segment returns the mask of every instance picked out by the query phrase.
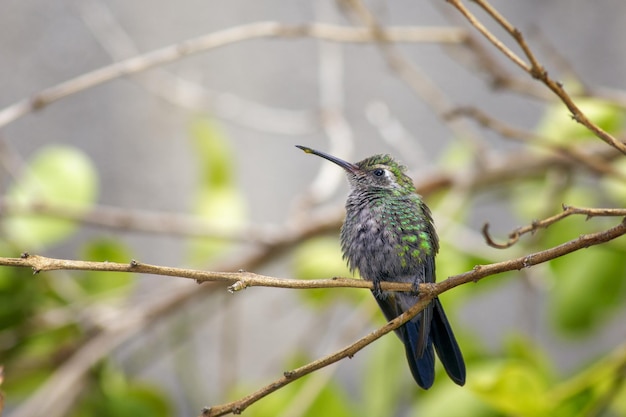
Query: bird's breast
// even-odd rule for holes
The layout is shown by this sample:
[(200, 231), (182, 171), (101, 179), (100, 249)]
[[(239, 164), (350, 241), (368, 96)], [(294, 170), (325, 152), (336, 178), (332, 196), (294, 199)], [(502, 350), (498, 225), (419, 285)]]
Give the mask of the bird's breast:
[(423, 274), (425, 262), (431, 262), (434, 255), (432, 251), (431, 238), (428, 234), (427, 229), (414, 219), (410, 219), (411, 213), (390, 209), (381, 205), (369, 207), (359, 210), (348, 210), (344, 224), (341, 231), (341, 239), (343, 254), (352, 270), (358, 269), (362, 277), (369, 280), (399, 280), (403, 277)]

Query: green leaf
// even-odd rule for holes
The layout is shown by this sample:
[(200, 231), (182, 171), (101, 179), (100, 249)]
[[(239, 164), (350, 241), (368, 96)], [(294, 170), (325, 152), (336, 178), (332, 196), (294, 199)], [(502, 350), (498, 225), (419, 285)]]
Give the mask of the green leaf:
[(497, 412), (475, 395), (469, 387), (460, 387), (449, 381), (449, 383), (439, 379), (426, 395), (419, 396), (415, 401), (412, 414), (411, 415), (417, 417), (425, 416), (432, 417), (455, 417), (459, 416), (468, 417), (499, 417), (503, 414)]
[(213, 188), (220, 187), (231, 187), (234, 182), (234, 173), (232, 161), (234, 160), (233, 152), (230, 148), (227, 138), (215, 121), (204, 118), (200, 118), (193, 122), (191, 132), (195, 153), (200, 169), (202, 181), (205, 187)]
[[(193, 206), (193, 213), (204, 218), (223, 234), (238, 233), (247, 217), (247, 206), (235, 180), (235, 170), (233, 154), (229, 146), (229, 142), (214, 122), (206, 119), (199, 119), (192, 125), (192, 138), (198, 165), (201, 172), (201, 180), (196, 191), (195, 200)], [(203, 239), (195, 239), (192, 243), (190, 250), (191, 262), (201, 264), (228, 249), (232, 246), (231, 242), (216, 238), (207, 238)]]
[[(387, 415), (397, 415), (398, 406), (412, 393), (419, 389), (414, 385), (404, 355), (404, 347), (395, 335), (388, 334), (374, 342), (363, 354), (367, 355), (367, 358), (360, 388), (362, 401), (360, 405), (361, 411), (358, 415), (372, 417)], [(406, 386), (407, 382), (412, 385)]]
[(486, 363), (481, 367), (475, 366), (468, 387), (480, 398), (492, 407), (505, 415), (534, 416), (534, 417), (551, 416), (551, 405), (545, 395), (547, 385), (545, 380), (540, 373), (527, 362), (519, 360), (506, 360), (508, 361)]
[[(582, 125), (572, 119), (571, 114), (565, 106), (561, 102), (556, 102), (547, 109), (537, 129), (537, 134), (542, 137), (546, 138), (552, 143), (566, 145), (572, 144), (571, 140), (591, 139), (595, 138), (594, 134)], [(619, 107), (598, 99), (586, 98), (578, 98), (576, 101), (577, 105), (586, 116), (597, 125), (606, 131), (613, 134), (619, 132), (625, 121), (625, 114)]]
[[(121, 272), (84, 271), (76, 281), (88, 294), (93, 295), (115, 291), (119, 296), (119, 290), (130, 291), (135, 280), (130, 274)], [(86, 243), (81, 249), (81, 258), (88, 261), (107, 262), (128, 263), (133, 258), (129, 247), (114, 239), (98, 239)]]
[(626, 291), (626, 284), (623, 278), (626, 274), (625, 254), (623, 249), (617, 250), (619, 243), (611, 245), (596, 246), (587, 250), (576, 258), (569, 256), (554, 260), (549, 264), (558, 278), (551, 294), (553, 300), (550, 305), (552, 315), (561, 329), (574, 333), (592, 330), (596, 325), (603, 325), (606, 315), (622, 304)]
[[(294, 276), (298, 279), (320, 279), (336, 277), (348, 277), (353, 276), (342, 257), (340, 244), (338, 237), (323, 236), (306, 240), (294, 250), (292, 261), (292, 268)], [(315, 306), (323, 307), (333, 300), (337, 299), (358, 301), (369, 295), (367, 290), (343, 289), (317, 289), (300, 292), (298, 294)]]
[[(94, 202), (97, 196), (98, 180), (96, 171), (88, 157), (78, 149), (66, 146), (49, 146), (42, 149), (34, 156), (17, 182), (11, 186), (7, 194), (7, 199), (13, 203), (25, 206), (31, 206), (37, 204), (59, 205), (72, 210), (88, 210)], [(23, 247), (38, 249), (58, 242), (66, 238), (76, 230), (77, 226), (74, 222), (38, 215), (16, 215), (3, 219), (3, 226), (8, 239)]]
[(355, 410), (355, 406), (350, 401), (343, 388), (331, 379), (321, 386), (317, 378), (325, 378), (322, 373), (313, 373), (293, 382), (250, 406), (249, 411), (250, 415), (257, 417), (274, 417), (278, 415), (289, 416), (293, 413), (303, 417), (316, 417), (330, 415), (348, 417), (355, 417), (360, 416)]
[(626, 349), (622, 346), (609, 353), (604, 355), (597, 361), (561, 383), (553, 387), (546, 394), (555, 406), (554, 417), (584, 417), (592, 415), (599, 415), (598, 411), (604, 409), (613, 410), (613, 413), (609, 412), (601, 415), (623, 416), (626, 409), (626, 402), (624, 401), (626, 390), (622, 382), (624, 365), (626, 361)]
[[(559, 190), (559, 195), (555, 196), (555, 190), (551, 187), (547, 185), (545, 179), (538, 180), (526, 181), (514, 185), (511, 197), (511, 203), (513, 211), (517, 215), (521, 222), (529, 223), (533, 220), (556, 214), (562, 211), (562, 204), (573, 206), (586, 207), (592, 207), (597, 204), (599, 198), (596, 186), (590, 187), (585, 186), (569, 187)], [(555, 228), (552, 226), (547, 230), (551, 231)], [(549, 232), (540, 231), (540, 233), (545, 234)]]
[(505, 343), (506, 354), (509, 359), (516, 359), (528, 364), (547, 379), (552, 379), (552, 370), (549, 357), (536, 345), (519, 333), (515, 332), (507, 336)]
[(467, 141), (459, 140), (450, 143), (444, 150), (439, 159), (439, 166), (453, 171), (454, 172), (458, 171), (464, 167), (471, 165), (474, 161), (474, 154)]
[[(622, 206), (626, 206), (626, 180), (607, 175), (602, 177), (600, 180), (600, 184), (608, 197), (617, 204)], [(612, 163), (612, 167), (624, 177), (626, 178), (626, 158), (619, 158), (614, 162)]]
[(70, 415), (76, 417), (100, 416), (105, 417), (168, 417), (172, 415), (172, 408), (167, 400), (168, 395), (157, 387), (144, 383), (129, 381), (123, 373), (109, 364), (106, 363), (95, 372), (95, 381), (91, 381), (91, 385), (82, 400), (75, 408)]

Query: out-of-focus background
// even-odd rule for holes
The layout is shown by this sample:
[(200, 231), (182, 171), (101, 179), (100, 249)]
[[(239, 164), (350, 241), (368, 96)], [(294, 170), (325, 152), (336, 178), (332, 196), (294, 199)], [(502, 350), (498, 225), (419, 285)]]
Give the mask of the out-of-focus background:
[[(0, 7), (0, 110), (1, 257), (15, 257), (24, 252), (68, 259), (127, 262), (131, 259), (150, 264), (217, 270), (245, 270), (274, 276), (305, 279), (348, 275), (337, 240), (347, 186), (340, 168), (302, 153), (293, 145), (303, 144), (355, 161), (376, 153), (392, 153), (404, 162), (432, 209), (443, 246), (437, 264), (440, 279), (489, 263), (525, 255), (616, 224), (616, 219), (573, 217), (526, 237), (506, 251), (488, 247), (479, 230), (488, 221), (495, 238), (503, 241), (513, 228), (560, 212), (562, 203), (587, 207), (623, 207), (626, 201), (624, 158), (569, 118), (567, 109), (543, 86), (508, 61), (445, 1), (257, 1), (134, 1), (100, 0), (42, 1), (5, 1)], [(384, 323), (371, 294), (362, 290), (297, 290), (254, 288), (232, 295), (221, 285), (199, 284), (183, 279), (90, 272), (47, 272), (33, 277), (28, 269), (0, 268), (0, 361), (5, 414), (19, 416), (109, 415), (196, 416), (202, 407), (237, 399), (280, 377), (283, 372), (342, 348)], [(254, 404), (246, 413), (257, 416), (357, 415), (362, 416), (543, 415), (626, 416), (624, 382), (626, 330), (626, 244), (623, 238), (539, 266), (457, 288), (441, 296), (468, 363), (468, 386), (454, 387), (441, 369), (433, 389), (419, 392), (411, 378), (401, 345), (394, 336), (384, 337), (355, 356), (305, 378)], [(562, 83), (593, 121), (624, 141), (626, 97), (626, 3), (618, 0), (495, 2), (494, 6), (523, 33), (549, 74)], [(77, 77), (116, 62), (211, 33), (224, 44), (88, 88), (73, 89)], [(373, 19), (378, 26), (397, 29), (398, 42), (349, 42), (339, 39), (342, 28), (364, 27)], [(70, 79), (68, 94), (31, 112), (12, 113), (15, 104)], [(271, 24), (285, 29), (326, 22), (327, 36), (257, 35)], [(482, 11), (472, 8), (494, 33), (522, 57), (519, 47)], [(435, 32), (437, 40), (416, 39)]]

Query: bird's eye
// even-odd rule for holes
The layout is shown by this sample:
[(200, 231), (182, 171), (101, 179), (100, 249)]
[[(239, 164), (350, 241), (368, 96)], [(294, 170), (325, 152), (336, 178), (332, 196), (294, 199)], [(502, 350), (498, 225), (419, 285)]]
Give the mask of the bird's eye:
[(380, 168), (373, 171), (373, 173), (374, 175), (379, 177), (384, 175), (384, 170)]

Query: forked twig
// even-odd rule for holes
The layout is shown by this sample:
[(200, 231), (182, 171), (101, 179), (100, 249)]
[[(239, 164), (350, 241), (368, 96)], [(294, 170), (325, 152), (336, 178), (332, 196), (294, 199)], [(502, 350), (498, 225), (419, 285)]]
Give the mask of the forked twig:
[(533, 233), (540, 228), (546, 228), (568, 216), (576, 214), (585, 214), (587, 219), (598, 216), (609, 217), (609, 216), (626, 217), (626, 209), (594, 208), (579, 208), (563, 204), (563, 212), (542, 220), (534, 220), (531, 224), (514, 229), (508, 236), (508, 240), (504, 243), (499, 243), (493, 240), (489, 232), (489, 223), (485, 223), (482, 229), (483, 235), (488, 245), (500, 249), (505, 249), (510, 247), (517, 243), (522, 235), (529, 233)]
[(525, 40), (521, 31), (512, 24), (485, 0), (473, 0), (476, 4), (484, 10), (503, 28), (509, 33), (521, 48), (529, 62), (528, 64), (516, 54), (494, 35), (480, 22), (476, 16), (467, 9), (461, 0), (445, 0), (452, 5), (491, 43), (513, 62), (534, 78), (539, 80), (544, 84), (566, 105), (575, 121), (585, 126), (599, 138), (626, 155), (626, 144), (620, 141), (591, 121), (587, 117), (574, 102), (570, 95), (564, 89), (562, 83), (556, 81), (549, 76), (547, 71), (539, 62)]

